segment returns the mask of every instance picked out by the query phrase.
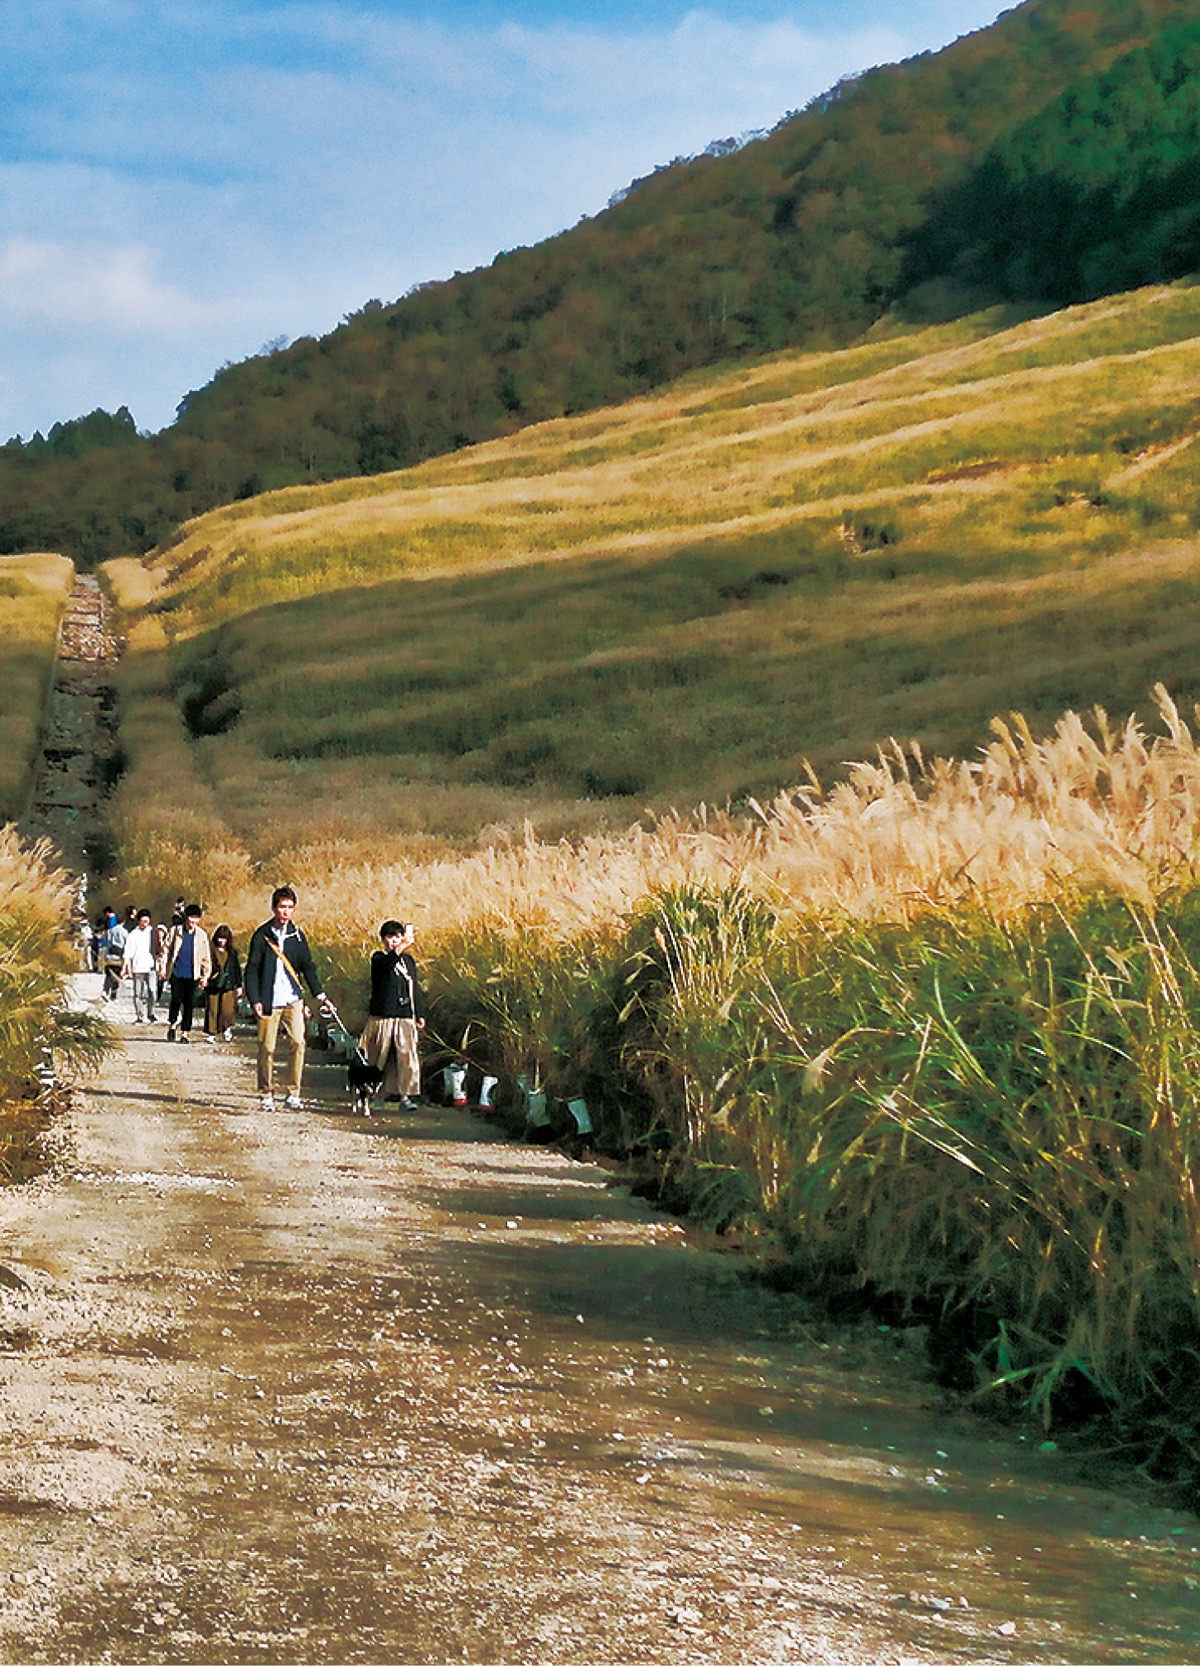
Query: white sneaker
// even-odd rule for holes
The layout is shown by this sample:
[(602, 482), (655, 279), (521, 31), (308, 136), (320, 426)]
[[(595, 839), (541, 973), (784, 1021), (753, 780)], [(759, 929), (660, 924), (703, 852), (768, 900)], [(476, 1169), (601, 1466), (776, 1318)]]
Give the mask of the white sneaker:
[(268, 1093), (262, 1096), (260, 1100), (260, 1110), (267, 1112), (275, 1111), (275, 1102), (272, 1094)]
[(232, 1028), (227, 1028), (223, 1033), (223, 1038), (226, 1043), (233, 1041), (233, 1032)]
[(301, 1096), (297, 1093), (289, 1093), (286, 1097), (284, 1102), (286, 1107), (293, 1110), (302, 1108), (302, 1101)]

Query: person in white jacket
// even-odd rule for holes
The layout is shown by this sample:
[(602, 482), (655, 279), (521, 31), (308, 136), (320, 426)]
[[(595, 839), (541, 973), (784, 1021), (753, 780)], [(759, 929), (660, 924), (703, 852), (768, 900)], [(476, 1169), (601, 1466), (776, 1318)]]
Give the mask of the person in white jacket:
[(137, 912), (135, 928), (126, 936), (121, 972), (122, 980), (127, 978), (131, 981), (135, 1024), (154, 1022), (154, 999), (157, 980), (156, 975), (154, 947), (154, 936), (149, 909), (142, 909)]

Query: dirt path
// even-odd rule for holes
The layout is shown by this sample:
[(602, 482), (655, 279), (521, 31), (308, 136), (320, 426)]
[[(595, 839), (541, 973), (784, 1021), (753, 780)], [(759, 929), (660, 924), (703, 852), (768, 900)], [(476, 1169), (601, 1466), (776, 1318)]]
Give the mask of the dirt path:
[(698, 1246), (591, 1166), (505, 1142), (467, 1114), (440, 1110), (363, 1121), (347, 1114), (337, 1070), (311, 1069), (309, 1109), (266, 1116), (255, 1108), (249, 1044), (177, 1046), (127, 1025), (127, 1049), (71, 1116), (64, 1171), (0, 1200), (0, 1260), (17, 1276), (0, 1285), (0, 1504), (7, 1572), (0, 1586), (0, 1660), (11, 1662), (748, 1662), (1184, 1662), (1200, 1655), (1200, 1536), (1193, 1521), (1071, 1483), (1054, 1454), (988, 1439), (965, 1419), (938, 1414), (899, 1345), (866, 1331), (831, 1337), (807, 1325), (793, 1301), (746, 1288), (729, 1258)]

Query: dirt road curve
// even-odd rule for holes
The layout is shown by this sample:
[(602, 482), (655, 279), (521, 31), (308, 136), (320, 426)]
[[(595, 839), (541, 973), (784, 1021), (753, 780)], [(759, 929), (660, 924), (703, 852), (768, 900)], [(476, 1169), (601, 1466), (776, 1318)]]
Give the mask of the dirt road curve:
[(1054, 1454), (988, 1440), (967, 1422), (936, 1413), (897, 1344), (867, 1331), (823, 1338), (787, 1300), (746, 1289), (728, 1258), (697, 1246), (590, 1166), (503, 1142), (469, 1115), (438, 1110), (366, 1121), (347, 1114), (337, 1071), (313, 1069), (305, 1111), (264, 1116), (254, 1105), (248, 1044), (178, 1046), (127, 1024), (127, 1051), (73, 1113), (65, 1172), (0, 1200), (0, 1450), (5, 1571), (0, 1587), (0, 1661), (635, 1663), (1189, 1661), (1200, 1655), (1200, 1539), (1191, 1520), (1071, 1483)]

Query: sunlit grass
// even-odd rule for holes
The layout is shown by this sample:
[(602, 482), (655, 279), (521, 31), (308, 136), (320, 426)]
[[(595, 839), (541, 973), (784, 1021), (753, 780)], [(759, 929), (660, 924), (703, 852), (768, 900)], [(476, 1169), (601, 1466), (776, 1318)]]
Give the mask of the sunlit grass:
[(1190, 724), (1200, 693), (1200, 552), (1193, 392), (1200, 363), (1200, 289), (1149, 291), (1007, 326), (976, 320), (687, 383), (619, 410), (556, 423), (391, 477), (269, 497), (205, 519), (154, 561), (152, 609), (133, 627), (121, 683), (129, 766), (113, 816), (129, 894), (165, 906), (187, 873), (200, 899), (243, 933), (263, 917), (272, 885), (291, 880), (342, 1012), (362, 1017), (367, 957), (383, 917), (414, 918), (435, 1015), (429, 1042), (502, 1076), (519, 1127), (518, 1075), (542, 1084), (563, 1129), (566, 1099), (583, 1093), (606, 1145), (650, 1164), (713, 1227), (734, 1227), (831, 1301), (873, 1299), (932, 1327), (961, 1382), (1054, 1424), (1100, 1406), (1123, 1413), (1147, 1462), (1200, 1474), (1194, 1363), (1200, 1348), (1200, 1230), (1193, 1173), (1200, 1143), (1200, 940), (1191, 899), (1200, 869), (1200, 753)]
[(1147, 290), (1001, 328), (985, 319), (873, 339), (847, 351), (776, 359), (578, 419), (564, 419), (399, 474), (271, 495), (208, 515), (147, 567), (167, 662), (146, 674), (188, 717), (177, 767), (252, 860), (263, 847), (273, 792), (302, 795), (318, 841), (327, 827), (384, 838), (426, 801), (423, 830), (461, 839), (474, 827), (569, 826), (619, 825), (648, 809), (769, 794), (811, 767), (830, 780), (892, 733), (934, 752), (970, 755), (994, 713), (1018, 706), (1036, 726), (1097, 703), (1149, 715), (1148, 689), (1160, 680), (1183, 702), (1200, 695), (1200, 674), (1186, 645), (1197, 628), (1194, 380), (1200, 363), (1200, 289)]
[(72, 564), (63, 557), (45, 554), (0, 557), (0, 819), (13, 819), (24, 813), (28, 803), (43, 725), (47, 716), (58, 633), (74, 574)]
[(47, 1069), (69, 1073), (96, 1067), (114, 1039), (106, 1022), (93, 1012), (69, 1010), (64, 1001), (64, 980), (80, 967), (72, 938), (71, 895), (69, 877), (53, 867), (47, 846), (23, 846), (10, 826), (0, 828), (0, 1185), (25, 1177), (35, 1153), (46, 1112), (40, 1081)]
[[(783, 365), (774, 361), (757, 381), (742, 370), (729, 377), (739, 403), (726, 409), (711, 383), (707, 402), (691, 387), (587, 418), (566, 419), (395, 475), (267, 496), (211, 514), (195, 524), (155, 564), (187, 627), (192, 594), (207, 617), (243, 611), (249, 566), (260, 567), (259, 588), (276, 576), (284, 594), (392, 576), (590, 547), (596, 540), (684, 524), (717, 526), (797, 494), (844, 497), (886, 485), (920, 485), (930, 468), (989, 456), (1028, 460), (1101, 451), (1115, 440), (1135, 442), (1149, 406), (1179, 427), (1192, 409), (1199, 296), (1179, 288), (1094, 304), (988, 337), (947, 345), (945, 330), (903, 336), (903, 360), (880, 370), (874, 360), (896, 354), (895, 342), (795, 360), (791, 385)], [(720, 501), (696, 501), (696, 493), (711, 489)]]

